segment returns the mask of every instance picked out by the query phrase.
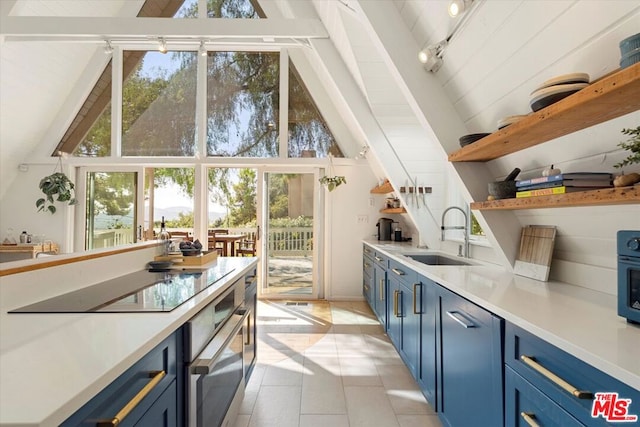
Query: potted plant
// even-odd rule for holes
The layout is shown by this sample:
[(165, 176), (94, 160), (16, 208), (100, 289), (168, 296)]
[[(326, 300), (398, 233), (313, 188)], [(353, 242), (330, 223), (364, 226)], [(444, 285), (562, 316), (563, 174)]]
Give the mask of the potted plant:
[(635, 163), (640, 163), (640, 125), (636, 129), (622, 129), (622, 133), (626, 135), (630, 135), (630, 137), (627, 141), (619, 143), (618, 146), (626, 150), (628, 150), (632, 153), (625, 159), (619, 163), (613, 166), (619, 168)]
[(346, 181), (345, 176), (334, 176), (330, 177), (328, 176), (324, 176), (318, 180), (322, 185), (326, 185), (328, 190), (332, 191), (337, 187), (342, 184), (347, 182)]
[[(75, 205), (77, 202), (75, 198), (74, 184), (62, 171), (61, 157), (59, 157), (59, 161), (53, 174), (43, 177), (39, 184), (40, 190), (44, 193), (45, 197), (39, 198), (36, 202), (37, 211), (49, 212), (53, 215), (56, 211), (55, 202), (66, 202), (70, 205)], [(60, 172), (57, 171), (59, 166)]]
[[(640, 163), (640, 125), (634, 129), (631, 128), (620, 131), (625, 135), (630, 135), (630, 138), (625, 141), (618, 144), (619, 147), (631, 151), (631, 154), (624, 160), (614, 165), (614, 167), (619, 168), (636, 163)], [(614, 187), (623, 187), (632, 185), (640, 181), (640, 174), (636, 173), (624, 174), (624, 173), (614, 179)]]

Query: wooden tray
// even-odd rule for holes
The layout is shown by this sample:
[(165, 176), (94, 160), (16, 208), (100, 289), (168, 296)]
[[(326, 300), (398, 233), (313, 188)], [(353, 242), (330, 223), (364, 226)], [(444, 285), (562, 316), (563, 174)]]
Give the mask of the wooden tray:
[(174, 266), (179, 268), (190, 267), (197, 267), (206, 265), (216, 260), (218, 255), (218, 251), (212, 250), (214, 251), (203, 251), (201, 255), (195, 256), (184, 256), (180, 254), (171, 254), (167, 256), (156, 256), (153, 260), (160, 261), (171, 261), (175, 264)]

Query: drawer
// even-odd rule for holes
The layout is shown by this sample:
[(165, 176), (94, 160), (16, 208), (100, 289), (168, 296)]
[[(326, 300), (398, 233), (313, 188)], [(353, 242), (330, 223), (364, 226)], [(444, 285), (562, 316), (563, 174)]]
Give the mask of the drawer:
[(111, 420), (126, 407), (133, 402), (138, 402), (118, 426), (126, 426), (134, 425), (163, 393), (177, 379), (178, 359), (178, 349), (182, 346), (181, 331), (177, 331), (148, 353), (87, 403), (63, 423), (62, 427), (96, 425), (96, 420)]
[(375, 252), (373, 248), (366, 244), (363, 244), (363, 252), (364, 256), (369, 256), (367, 257), (373, 258), (375, 254)]
[(363, 273), (366, 274), (371, 277), (373, 276), (374, 262), (372, 257), (364, 256), (363, 257)]
[[(607, 413), (613, 414), (612, 400), (605, 401), (605, 396), (613, 396), (609, 393), (617, 393), (617, 399), (630, 399), (630, 404), (618, 400), (618, 405), (628, 405), (627, 414), (640, 415), (640, 392), (532, 334), (508, 322), (505, 331), (505, 361), (512, 369), (582, 423), (589, 426), (601, 426), (608, 425), (605, 419)], [(594, 405), (597, 409), (595, 418), (591, 416)], [(600, 397), (595, 404), (594, 398)]]
[(381, 267), (386, 270), (388, 267), (389, 261), (387, 257), (379, 252), (375, 251), (377, 252), (374, 252), (373, 261), (374, 259), (375, 264)]
[(584, 425), (578, 421), (547, 396), (523, 378), (512, 369), (508, 365), (505, 369), (505, 427), (526, 427), (530, 426), (551, 427), (584, 427)]
[(387, 273), (389, 277), (393, 276), (405, 284), (410, 286), (415, 283), (417, 283), (418, 277), (417, 273), (408, 267), (404, 264), (392, 259), (389, 262), (388, 272)]

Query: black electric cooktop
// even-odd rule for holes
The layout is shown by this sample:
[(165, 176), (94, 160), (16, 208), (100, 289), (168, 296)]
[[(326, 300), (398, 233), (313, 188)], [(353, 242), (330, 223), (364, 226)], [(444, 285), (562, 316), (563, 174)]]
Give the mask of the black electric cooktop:
[(169, 312), (232, 272), (234, 268), (217, 265), (205, 270), (170, 270), (163, 272), (140, 271), (123, 276), (13, 310), (8, 313), (39, 313), (138, 312)]

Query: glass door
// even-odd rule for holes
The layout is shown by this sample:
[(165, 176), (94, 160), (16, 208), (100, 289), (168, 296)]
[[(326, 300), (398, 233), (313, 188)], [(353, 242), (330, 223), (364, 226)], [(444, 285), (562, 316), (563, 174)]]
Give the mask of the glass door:
[(267, 172), (264, 176), (265, 221), (263, 222), (264, 278), (261, 289), (261, 295), (271, 298), (304, 299), (314, 299), (318, 297), (318, 284), (316, 268), (317, 250), (314, 240), (316, 209), (316, 189), (317, 173), (283, 173)]
[(136, 241), (137, 219), (137, 212), (138, 172), (123, 172), (91, 171), (86, 173), (85, 212), (85, 249), (89, 250), (133, 243)]

